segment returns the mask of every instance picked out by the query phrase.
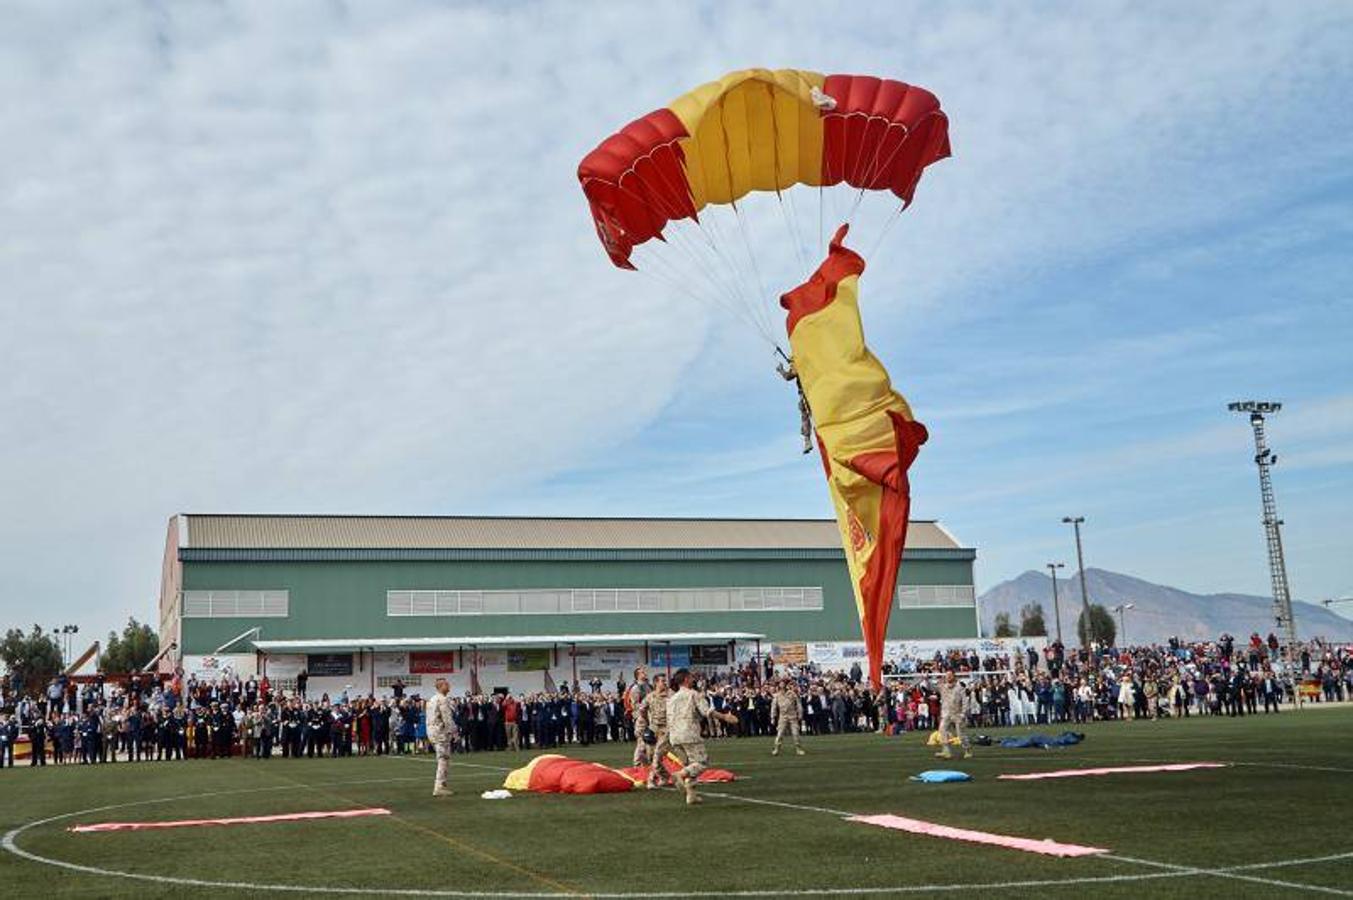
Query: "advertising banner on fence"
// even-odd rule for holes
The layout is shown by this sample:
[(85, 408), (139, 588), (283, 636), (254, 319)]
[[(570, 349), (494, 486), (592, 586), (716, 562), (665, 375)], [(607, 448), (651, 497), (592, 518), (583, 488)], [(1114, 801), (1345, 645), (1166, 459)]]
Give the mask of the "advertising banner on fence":
[[(1031, 647), (1040, 657), (1047, 642), (1046, 637), (1023, 637), (1019, 638), (971, 638), (895, 641), (885, 642), (884, 660), (896, 663), (917, 662), (933, 660), (937, 653), (946, 657), (955, 651), (967, 656), (975, 654), (980, 658), (1026, 654)], [(864, 644), (856, 642), (828, 642), (810, 642), (806, 646), (807, 661), (827, 670), (847, 670), (858, 661), (863, 667), (866, 656)], [(781, 649), (795, 645), (776, 644), (776, 661), (790, 663), (796, 661), (788, 658), (781, 660)]]
[(307, 666), (308, 674), (312, 677), (339, 676), (351, 676), (353, 672), (353, 653), (327, 653), (325, 654), (309, 654), (307, 658)]
[(410, 674), (445, 674), (455, 672), (456, 656), (455, 651), (421, 651), (410, 653), (408, 664)]
[(774, 644), (771, 650), (771, 655), (777, 665), (801, 665), (809, 661), (807, 644), (800, 642), (791, 642)]
[(185, 677), (195, 675), (199, 681), (216, 682), (224, 675), (245, 678), (255, 674), (256, 666), (256, 654), (187, 655), (183, 657), (182, 665)]
[(687, 667), (691, 666), (691, 648), (687, 645), (676, 645), (668, 647), (667, 645), (651, 645), (650, 650), (650, 665), (656, 668), (664, 668), (669, 667), (674, 669)]
[(720, 644), (718, 645), (694, 645), (690, 647), (690, 660), (693, 665), (716, 666), (725, 666), (728, 662), (728, 645)]
[(508, 672), (546, 671), (550, 668), (552, 651), (548, 648), (527, 648), (529, 649), (508, 650), (506, 654), (506, 666)]
[(389, 676), (406, 675), (410, 673), (409, 664), (409, 653), (401, 651), (393, 652), (375, 652), (372, 666), (377, 677)]
[(267, 654), (264, 659), (267, 674), (273, 681), (294, 679), (306, 666), (306, 656), (302, 654)]

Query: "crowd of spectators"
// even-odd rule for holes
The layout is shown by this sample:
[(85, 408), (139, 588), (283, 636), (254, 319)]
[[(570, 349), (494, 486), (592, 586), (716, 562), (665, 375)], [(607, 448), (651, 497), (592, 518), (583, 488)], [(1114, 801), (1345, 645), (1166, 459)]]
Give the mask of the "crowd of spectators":
[[(1323, 703), (1353, 699), (1353, 646), (1305, 644), (1294, 667), (1280, 662), (1276, 637), (1265, 641), (1255, 634), (1243, 645), (1227, 634), (1214, 641), (1094, 649), (1092, 661), (1054, 641), (1040, 652), (980, 655), (957, 651), (932, 657), (888, 660), (884, 688), (872, 691), (857, 662), (849, 671), (824, 671), (815, 665), (755, 665), (709, 673), (703, 684), (712, 708), (736, 715), (739, 724), (712, 723), (710, 738), (773, 735), (771, 708), (776, 685), (790, 680), (799, 696), (804, 731), (810, 735), (860, 731), (897, 733), (935, 728), (939, 720), (938, 673), (954, 669), (967, 684), (969, 726), (982, 727), (1216, 715), (1275, 713), (1301, 691), (1305, 699)], [(389, 697), (307, 694), (304, 675), (290, 691), (274, 690), (267, 677), (202, 680), (177, 674), (166, 680), (136, 675), (118, 682), (55, 680), (42, 697), (25, 697), (0, 707), (0, 765), (11, 764), (21, 734), (30, 740), (32, 765), (228, 757), (329, 757), (418, 753), (427, 750), (422, 697), (396, 682)], [(453, 698), (457, 751), (530, 750), (635, 740), (634, 717), (624, 679), (615, 683), (559, 684), (556, 690), (515, 694), (466, 693)]]

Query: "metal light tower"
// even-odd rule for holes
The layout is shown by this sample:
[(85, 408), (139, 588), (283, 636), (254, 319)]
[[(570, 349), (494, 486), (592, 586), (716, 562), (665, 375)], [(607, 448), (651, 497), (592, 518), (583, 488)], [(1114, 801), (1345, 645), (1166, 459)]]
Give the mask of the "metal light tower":
[(1247, 414), (1254, 433), (1255, 447), (1255, 460), (1259, 474), (1262, 508), (1273, 597), (1273, 614), (1279, 628), (1283, 630), (1288, 650), (1288, 663), (1295, 682), (1300, 676), (1298, 667), (1300, 655), (1281, 538), (1282, 520), (1277, 516), (1275, 499), (1270, 476), (1270, 469), (1278, 460), (1267, 445), (1264, 426), (1266, 414), (1272, 414), (1281, 410), (1281, 403), (1250, 401), (1228, 403), (1228, 410)]
[(1120, 622), (1120, 638), (1121, 642), (1120, 646), (1127, 647), (1125, 621), (1125, 611), (1136, 608), (1134, 603), (1126, 603), (1117, 605), (1112, 609), (1119, 614)]
[(1091, 634), (1091, 618), (1088, 597), (1080, 527), (1085, 520), (1084, 516), (1068, 517), (1063, 518), (1062, 523), (1073, 525), (1075, 535), (1083, 609), (1084, 632), (1082, 636), (1082, 646), (1087, 665), (1094, 665), (1090, 654)]
[(1057, 569), (1064, 568), (1064, 564), (1059, 562), (1055, 563), (1050, 563), (1045, 565), (1049, 569), (1052, 579), (1052, 583), (1054, 606), (1054, 613), (1056, 633), (1056, 639), (1059, 644), (1062, 644), (1062, 635), (1060, 621), (1059, 597), (1057, 583)]

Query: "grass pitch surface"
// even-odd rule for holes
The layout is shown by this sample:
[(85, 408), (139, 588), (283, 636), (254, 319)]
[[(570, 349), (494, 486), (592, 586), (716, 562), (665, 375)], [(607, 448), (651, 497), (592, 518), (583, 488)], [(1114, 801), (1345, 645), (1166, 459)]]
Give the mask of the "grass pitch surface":
[[(850, 735), (805, 739), (808, 755), (771, 757), (767, 738), (711, 742), (712, 764), (734, 770), (747, 780), (707, 789), (705, 804), (688, 808), (670, 790), (590, 797), (523, 795), (495, 803), (478, 798), (531, 754), (476, 754), (453, 766), (454, 797), (432, 799), (429, 757), (151, 763), (0, 771), (0, 880), (6, 896), (177, 897), (189, 892), (241, 896), (323, 894), (533, 896), (551, 895), (880, 896), (939, 893), (1021, 896), (1264, 896), (1330, 893), (1353, 896), (1353, 836), (1346, 824), (1353, 793), (1353, 706), (1244, 718), (1089, 725), (1085, 744), (1052, 751), (979, 748), (972, 760), (937, 761), (919, 736)], [(842, 820), (844, 814), (891, 813), (964, 828), (1109, 848), (1105, 856), (1065, 859), (902, 833)], [(360, 806), (387, 806), (392, 817), (73, 835), (68, 826), (98, 822), (262, 815)], [(998, 774), (1070, 768), (1200, 761), (1232, 762), (1224, 769), (1028, 781), (997, 781)], [(968, 784), (929, 785), (908, 782), (907, 775), (936, 767), (964, 769), (975, 778)], [(572, 754), (618, 766), (628, 762), (630, 747), (602, 745)]]

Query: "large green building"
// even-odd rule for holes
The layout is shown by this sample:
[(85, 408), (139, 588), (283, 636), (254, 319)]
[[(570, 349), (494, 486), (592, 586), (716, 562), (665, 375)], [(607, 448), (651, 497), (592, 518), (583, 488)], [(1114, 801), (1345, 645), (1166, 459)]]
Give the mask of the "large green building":
[[(446, 671), (461, 685), (533, 690), (552, 682), (599, 679), (611, 684), (635, 664), (725, 666), (771, 650), (791, 656), (812, 647), (858, 655), (859, 624), (836, 524), (833, 520), (619, 519), (222, 515), (178, 515), (169, 520), (160, 601), (161, 669), (179, 666), (204, 678), (227, 667), (243, 675), (262, 671), (283, 686), (306, 669), (312, 691), (386, 692), (397, 680), (414, 687)], [(978, 634), (973, 584), (974, 549), (964, 547), (936, 521), (910, 522), (889, 639), (972, 639)]]

